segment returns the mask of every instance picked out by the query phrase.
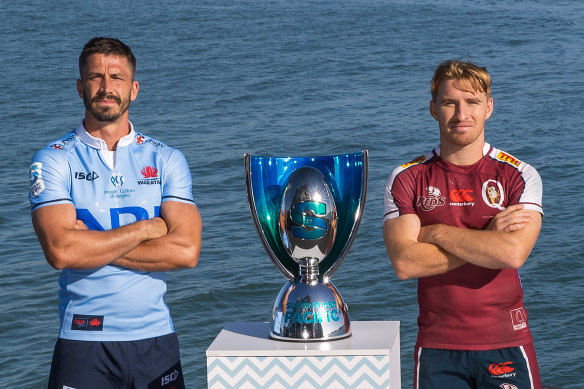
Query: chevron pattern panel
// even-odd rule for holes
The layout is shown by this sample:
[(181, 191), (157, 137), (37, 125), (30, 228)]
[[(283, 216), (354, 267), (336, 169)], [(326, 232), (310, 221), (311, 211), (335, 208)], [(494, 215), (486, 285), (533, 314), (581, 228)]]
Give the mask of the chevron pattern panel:
[(348, 388), (363, 389), (371, 389), (390, 388), (390, 379), (389, 356), (378, 355), (374, 356), (318, 356), (310, 357), (306, 356), (290, 357), (207, 357), (207, 371), (208, 387), (212, 389), (257, 389), (261, 388), (278, 389), (290, 388), (301, 389), (344, 389)]

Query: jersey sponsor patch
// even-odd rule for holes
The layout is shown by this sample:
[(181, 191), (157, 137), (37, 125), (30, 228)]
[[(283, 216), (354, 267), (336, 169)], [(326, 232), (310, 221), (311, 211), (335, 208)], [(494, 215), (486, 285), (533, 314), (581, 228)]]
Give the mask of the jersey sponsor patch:
[(401, 165), (402, 168), (406, 168), (420, 163), (422, 163), (428, 158), (424, 155), (421, 156), (407, 163)]
[(449, 205), (452, 206), (474, 206), (474, 191), (470, 189), (455, 189), (450, 191), (449, 196), (451, 201)]
[(501, 161), (505, 162), (516, 167), (520, 167), (519, 166), (522, 162), (511, 155), (506, 153), (502, 151), (500, 151), (495, 158)]
[(103, 326), (104, 316), (90, 315), (84, 315), (74, 314), (71, 326), (71, 330), (92, 331), (103, 331)]

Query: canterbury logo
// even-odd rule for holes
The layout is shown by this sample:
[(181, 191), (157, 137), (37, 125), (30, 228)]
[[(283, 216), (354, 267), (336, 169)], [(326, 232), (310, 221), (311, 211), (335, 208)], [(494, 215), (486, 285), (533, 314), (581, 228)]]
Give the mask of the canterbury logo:
[(451, 201), (456, 202), (469, 202), (474, 201), (474, 197), (471, 194), (475, 192), (473, 190), (463, 189), (457, 189), (450, 191), (449, 196)]
[(513, 372), (515, 369), (509, 365), (513, 363), (510, 361), (502, 363), (494, 364), (489, 365), (489, 371), (491, 374), (496, 376)]

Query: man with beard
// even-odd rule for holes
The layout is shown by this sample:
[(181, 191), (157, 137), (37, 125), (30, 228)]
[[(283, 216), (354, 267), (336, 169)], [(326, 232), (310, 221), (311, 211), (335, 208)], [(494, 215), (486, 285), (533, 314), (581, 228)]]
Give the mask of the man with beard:
[(61, 325), (52, 360), (49, 388), (184, 387), (177, 339), (169, 311), (163, 300), (166, 289), (165, 271), (196, 266), (201, 246), (201, 219), (192, 194), (192, 180), (186, 159), (179, 151), (136, 131), (129, 119), (129, 105), (137, 96), (140, 84), (134, 79), (136, 59), (128, 46), (115, 38), (93, 38), (85, 45), (79, 58), (80, 77), (76, 88), (86, 107), (84, 119), (75, 130), (36, 153), (32, 159), (30, 199), (33, 225), (48, 263), (61, 271), (59, 299)]
[(418, 389), (439, 388), (459, 389), (480, 388), (541, 388), (539, 372), (523, 302), (523, 294), (517, 269), (524, 264), (536, 241), (541, 227), (542, 211), (542, 183), (537, 171), (529, 165), (485, 142), (484, 125), (493, 112), (490, 76), (486, 69), (469, 62), (447, 61), (437, 66), (431, 85), (430, 114), (439, 123), (440, 145), (431, 151), (396, 168), (388, 178), (385, 195), (384, 241), (395, 272), (400, 279), (417, 278), (419, 310), (415, 359), (414, 387)]

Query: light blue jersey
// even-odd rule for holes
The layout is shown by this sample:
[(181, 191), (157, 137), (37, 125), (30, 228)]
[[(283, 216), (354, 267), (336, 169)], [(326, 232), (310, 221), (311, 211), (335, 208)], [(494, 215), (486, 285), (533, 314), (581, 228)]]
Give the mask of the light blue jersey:
[[(160, 204), (164, 201), (173, 201), (193, 203), (191, 174), (186, 160), (181, 152), (133, 130), (119, 141), (116, 152), (108, 151), (104, 141), (89, 135), (81, 123), (79, 128), (34, 154), (30, 170), (31, 186), (29, 198), (33, 211), (41, 207), (59, 204), (74, 204), (79, 219), (93, 230), (107, 230), (159, 215)], [(129, 341), (161, 336), (174, 331), (170, 313), (163, 300), (166, 289), (166, 276), (164, 272), (143, 272), (109, 265), (100, 268), (85, 270), (63, 269), (59, 281), (60, 286), (59, 303), (61, 326), (59, 337), (65, 339), (99, 341)]]

